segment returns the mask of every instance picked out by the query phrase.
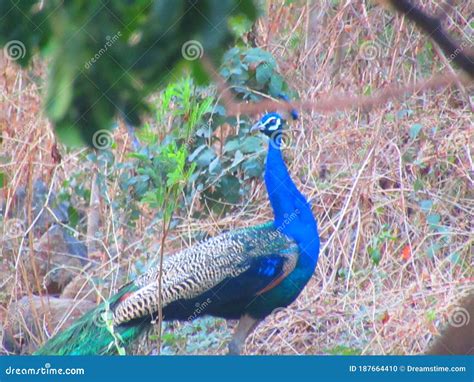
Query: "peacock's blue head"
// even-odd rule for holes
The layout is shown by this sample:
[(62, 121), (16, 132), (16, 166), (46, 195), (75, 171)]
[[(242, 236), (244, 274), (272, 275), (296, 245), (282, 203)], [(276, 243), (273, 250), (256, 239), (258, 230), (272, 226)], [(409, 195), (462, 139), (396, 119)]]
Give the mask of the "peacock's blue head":
[(273, 112), (265, 115), (254, 125), (252, 127), (250, 131), (259, 131), (271, 138), (276, 138), (282, 133), (284, 124), (284, 119), (277, 113)]

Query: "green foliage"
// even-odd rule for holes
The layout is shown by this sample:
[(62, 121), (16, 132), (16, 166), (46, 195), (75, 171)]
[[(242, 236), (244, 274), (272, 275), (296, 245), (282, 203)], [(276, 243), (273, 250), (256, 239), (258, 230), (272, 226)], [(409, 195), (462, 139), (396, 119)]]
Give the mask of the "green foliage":
[[(225, 339), (222, 334), (223, 328), (226, 328), (225, 320), (212, 317), (202, 317), (193, 321), (192, 323), (188, 322), (183, 325), (176, 325), (165, 323), (166, 330), (162, 336), (163, 346), (162, 344), (161, 354), (166, 355), (216, 353), (222, 345)], [(156, 336), (149, 336), (150, 340), (156, 338)]]
[(374, 265), (379, 265), (382, 255), (382, 246), (386, 244), (387, 242), (396, 240), (396, 237), (392, 233), (388, 224), (383, 224), (381, 228), (377, 235), (374, 235), (371, 240), (371, 244), (368, 247), (368, 253)]
[(427, 41), (423, 46), (423, 47), (416, 57), (417, 59), (417, 63), (420, 70), (423, 75), (429, 75), (432, 70), (434, 55), (433, 46), (431, 41)]
[(222, 212), (232, 204), (239, 202), (240, 198), (245, 192), (246, 187), (245, 180), (262, 175), (264, 165), (264, 143), (261, 137), (248, 137), (248, 127), (242, 127), (237, 134), (231, 134), (222, 140), (218, 135), (212, 135), (208, 128), (206, 132), (200, 136), (203, 130), (197, 132), (194, 148), (188, 160), (196, 164), (196, 171), (192, 178), (194, 185), (193, 190), (200, 192), (201, 198), (205, 204), (217, 212)]
[[(238, 203), (249, 190), (247, 180), (263, 175), (266, 143), (262, 136), (249, 136), (249, 129), (251, 122), (245, 117), (238, 118), (227, 116), (222, 106), (216, 105), (209, 116), (208, 123), (198, 127), (191, 140), (189, 161), (196, 163), (196, 170), (190, 180), (195, 184), (188, 196), (192, 198), (195, 192), (199, 192), (201, 200), (207, 207), (217, 213), (225, 212), (234, 204)], [(275, 59), (270, 53), (258, 48), (249, 48), (235, 47), (225, 53), (222, 67), (220, 73), (230, 85), (235, 97), (240, 100), (257, 101), (261, 99), (261, 94), (269, 94), (276, 97), (283, 91), (288, 92), (287, 87), (278, 71)], [(231, 127), (231, 133), (223, 134), (222, 129), (227, 126)]]
[(425, 219), (430, 231), (430, 243), (426, 251), (426, 255), (431, 258), (444, 251), (448, 250), (449, 244), (450, 246), (452, 236), (450, 234), (451, 229), (449, 227), (442, 224), (442, 217), (440, 213), (435, 212), (435, 205), (433, 200), (425, 199), (420, 201), (420, 210)]
[(419, 204), (420, 204), (420, 207), (423, 212), (429, 212), (431, 209), (433, 205), (433, 200), (427, 199), (425, 200), (421, 200)]
[(187, 165), (187, 150), (185, 146), (177, 146), (174, 141), (166, 145), (158, 145), (153, 148), (152, 157), (141, 161), (140, 166), (137, 170), (138, 176), (142, 176), (145, 181), (149, 181), (152, 185), (148, 191), (147, 190), (140, 201), (147, 203), (152, 208), (161, 211), (162, 217), (165, 222), (169, 223), (174, 212), (177, 207), (179, 198), (195, 168), (195, 164)]
[[(450, 161), (454, 156), (449, 154), (446, 161), (437, 161), (432, 163), (426, 159), (426, 155), (420, 154), (420, 148), (427, 147), (427, 143), (432, 144), (435, 142), (433, 138), (436, 134), (438, 127), (428, 129), (417, 123), (409, 125), (407, 145), (403, 154), (403, 161), (412, 168), (415, 175), (412, 186), (413, 190), (409, 195), (409, 199), (412, 204), (417, 207), (416, 211), (419, 212), (413, 218), (416, 224), (422, 225), (426, 227), (427, 239), (424, 247), (422, 251), (428, 258), (433, 259), (442, 255), (453, 264), (462, 265), (463, 263), (462, 259), (453, 247), (453, 238), (455, 237), (449, 224), (450, 217), (445, 216), (444, 211), (445, 206), (436, 199), (434, 199), (430, 191), (434, 184), (439, 184), (440, 180), (449, 174)], [(451, 188), (453, 196), (457, 197), (457, 193), (456, 180)], [(411, 112), (403, 115), (409, 117)], [(409, 110), (401, 110), (405, 112)]]
[[(189, 77), (178, 82), (169, 84), (156, 101), (155, 108), (156, 124), (147, 125), (137, 133), (138, 139), (148, 147), (130, 156), (139, 160), (137, 174), (128, 181), (133, 183), (134, 194), (141, 199), (150, 189), (157, 190), (158, 178), (150, 175), (161, 165), (155, 157), (162, 145), (174, 142), (178, 145), (185, 145), (189, 151), (188, 164), (194, 168), (189, 174), (189, 181), (185, 190), (186, 199), (190, 202), (197, 194), (204, 205), (218, 213), (224, 212), (238, 202), (247, 189), (246, 180), (252, 178), (261, 176), (264, 167), (265, 145), (264, 138), (260, 136), (248, 136), (250, 121), (227, 116), (222, 106), (216, 104), (213, 96), (214, 88), (197, 87)], [(244, 61), (253, 61), (264, 58), (268, 62), (274, 63), (274, 59), (266, 52), (259, 50), (236, 49)], [(245, 79), (251, 83), (251, 76), (246, 72), (239, 72), (240, 74), (229, 79), (230, 83), (246, 84)], [(237, 92), (237, 98), (252, 97), (256, 100), (261, 98), (249, 87), (245, 86), (245, 92)], [(269, 91), (271, 78), (267, 78), (267, 83), (259, 86), (260, 91)], [(230, 126), (235, 132), (222, 134), (222, 126)], [(228, 63), (222, 70), (224, 74), (231, 67)], [(276, 71), (270, 71), (270, 76), (280, 76)], [(242, 61), (236, 61), (235, 65), (240, 66)], [(151, 201), (149, 193), (146, 201)]]
[(283, 91), (287, 92), (287, 88), (282, 77), (278, 73), (278, 69), (275, 60), (271, 54), (259, 48), (252, 48), (248, 49), (236, 47), (226, 52), (224, 56), (221, 74), (225, 79), (233, 85), (233, 89), (239, 98), (251, 101), (255, 101), (260, 99), (256, 92), (258, 92), (276, 97)]
[(416, 139), (422, 129), (422, 125), (417, 123), (418, 124), (414, 124), (410, 127), (409, 134), (410, 138), (414, 140), (415, 139)]
[[(193, 204), (196, 217), (210, 212), (226, 213), (252, 190), (249, 180), (261, 177), (264, 167), (267, 139), (260, 135), (249, 135), (249, 127), (254, 122), (242, 117), (238, 119), (232, 116), (227, 116), (223, 107), (216, 103), (215, 88), (198, 86), (192, 77), (184, 77), (178, 81), (170, 83), (149, 102), (155, 117), (136, 132), (140, 145), (118, 162), (113, 144), (103, 149), (82, 154), (82, 159), (94, 162), (99, 169), (97, 179), (100, 185), (99, 190), (104, 201), (109, 199), (109, 186), (118, 184), (120, 192), (112, 191), (115, 197), (110, 202), (119, 222), (124, 221), (131, 225), (141, 216), (144, 203), (157, 213), (155, 218), (169, 223), (173, 214), (197, 198), (201, 202)], [(236, 98), (257, 100), (262, 97), (257, 93), (269, 92), (273, 76), (281, 79), (272, 56), (260, 49), (232, 49), (233, 65), (227, 61), (222, 70), (224, 74), (232, 72), (229, 83), (237, 87)], [(68, 179), (63, 182), (59, 197), (61, 201), (67, 202), (70, 222), (76, 228), (85, 222), (83, 206), (88, 205), (90, 198), (90, 174), (83, 171), (70, 174)], [(259, 84), (256, 79), (256, 70), (246, 64), (244, 72), (244, 62), (262, 62), (270, 63), (270, 76), (266, 75), (266, 81)], [(257, 85), (257, 92), (246, 84)]]
[(435, 310), (431, 309), (426, 312), (426, 318), (428, 322), (434, 322), (436, 319), (437, 315)]
[(243, 14), (242, 14), (231, 17), (229, 17), (228, 21), (229, 27), (232, 32), (235, 36), (236, 37), (241, 38), (245, 33), (249, 32), (253, 24), (253, 22), (247, 17)]
[[(202, 120), (204, 116), (212, 111), (211, 107), (214, 101), (213, 97), (202, 94), (198, 92), (191, 78), (186, 77), (177, 82), (169, 84), (161, 94), (157, 104), (153, 107), (155, 108), (156, 123), (158, 127), (165, 126), (170, 122), (174, 128), (179, 126), (182, 128), (170, 131), (175, 137), (181, 137), (185, 140), (188, 141), (198, 124)], [(140, 129), (137, 136), (146, 143), (157, 143), (148, 141)], [(159, 131), (162, 136), (166, 135), (168, 131)], [(149, 125), (145, 132), (150, 130)]]
[(113, 315), (109, 307), (109, 305), (106, 301), (105, 305), (106, 307), (104, 312), (100, 313), (100, 318), (104, 323), (107, 330), (111, 335), (113, 339), (113, 345), (116, 350), (118, 355), (124, 356), (126, 355), (126, 351), (122, 344), (124, 343), (123, 339), (119, 333), (115, 331), (113, 321)]
[(0, 14), (5, 15), (0, 26), (0, 45), (7, 45), (16, 40), (20, 45), (20, 55), (15, 58), (19, 64), (26, 65), (36, 51), (51, 57), (48, 94), (45, 104), (47, 114), (54, 124), (56, 132), (66, 143), (77, 144), (83, 139), (92, 145), (94, 133), (101, 129), (110, 128), (115, 117), (120, 114), (129, 124), (140, 126), (140, 117), (150, 109), (145, 98), (159, 86), (175, 78), (179, 71), (187, 66), (202, 82), (205, 76), (198, 58), (204, 53), (212, 59), (220, 59), (224, 46), (233, 38), (225, 19), (238, 17), (251, 23), (256, 17), (256, 9), (251, 0), (206, 0), (191, 2), (186, 0), (164, 1), (142, 0), (130, 2), (111, 0), (105, 6), (102, 2), (77, 0), (66, 2), (55, 0), (43, 2), (32, 0), (21, 1), (5, 0), (0, 3)]
[(334, 347), (329, 349), (326, 349), (325, 352), (326, 353), (333, 355), (343, 355), (347, 356), (354, 355), (359, 355), (362, 353), (361, 349), (354, 348), (345, 346), (346, 345), (338, 345)]

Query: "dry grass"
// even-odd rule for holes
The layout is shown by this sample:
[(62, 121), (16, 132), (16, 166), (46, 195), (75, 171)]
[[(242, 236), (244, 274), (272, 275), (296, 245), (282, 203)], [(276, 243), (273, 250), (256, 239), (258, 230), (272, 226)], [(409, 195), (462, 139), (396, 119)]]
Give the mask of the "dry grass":
[[(395, 99), (369, 112), (362, 110), (331, 114), (305, 113), (291, 131), (291, 146), (286, 151), (288, 163), (299, 187), (312, 201), (319, 223), (322, 246), (317, 272), (298, 300), (291, 306), (267, 318), (247, 341), (246, 352), (253, 354), (313, 354), (350, 351), (366, 354), (414, 354), (423, 352), (430, 339), (446, 321), (456, 300), (474, 287), (472, 237), (474, 212), (473, 116), (472, 86), (460, 83), (446, 89), (415, 94), (404, 99)], [(451, 73), (450, 63), (435, 50), (432, 61), (423, 62), (428, 39), (397, 15), (366, 2), (348, 2), (330, 6), (328, 1), (296, 2), (287, 7), (276, 1), (267, 1), (269, 17), (259, 20), (256, 42), (276, 56), (283, 74), (302, 100), (314, 100), (321, 94), (343, 91), (355, 94), (369, 93), (388, 84), (408, 84), (441, 72)], [(10, 175), (10, 184), (3, 190), (3, 198), (8, 204), (20, 184), (31, 190), (32, 180), (41, 177), (54, 189), (74, 171), (91, 165), (80, 161), (78, 153), (64, 152), (61, 164), (55, 163), (51, 156), (54, 137), (45, 118), (41, 116), (39, 95), (43, 89), (44, 63), (37, 62), (30, 71), (22, 71), (1, 57), (0, 66), (1, 99), (0, 118), (3, 140), (0, 154), (13, 158), (0, 169)], [(100, 204), (102, 232), (107, 232), (95, 260), (94, 276), (110, 279), (110, 290), (119, 285), (118, 268), (128, 273), (145, 248), (154, 254), (159, 243), (159, 229), (153, 230), (150, 211), (145, 211), (137, 227), (113, 226), (113, 212), (104, 200)], [(263, 184), (255, 184), (253, 199), (242, 203), (233, 215), (222, 219), (196, 220), (191, 218), (192, 209), (183, 214), (181, 223), (172, 233), (168, 241), (169, 251), (190, 245), (194, 231), (204, 231), (210, 234), (272, 219)], [(21, 261), (15, 269), (20, 246), (32, 249), (35, 238), (31, 234), (17, 244), (16, 253), (0, 262), (0, 304), (0, 323), (11, 303), (32, 292)], [(465, 41), (471, 38), (465, 22), (473, 16), (473, 5), (467, 0), (460, 3), (444, 20), (447, 30)], [(433, 201), (432, 213), (438, 213), (447, 231), (441, 234), (430, 226), (419, 204), (422, 199)], [(375, 265), (367, 252), (377, 238), (381, 254), (380, 264)], [(129, 150), (127, 139), (116, 135), (118, 158)], [(418, 139), (410, 139), (409, 132), (412, 124), (421, 124), (422, 132)], [(429, 254), (432, 244), (440, 242), (442, 234), (448, 237), (440, 249)], [(437, 12), (441, 1), (422, 1), (431, 11)], [(198, 352), (224, 351), (221, 343), (214, 349), (202, 349)], [(110, 199), (119, 191), (116, 184), (110, 186)], [(423, 181), (423, 188), (415, 193), (416, 179)], [(385, 241), (383, 231), (395, 238)], [(368, 56), (368, 46), (376, 54)]]

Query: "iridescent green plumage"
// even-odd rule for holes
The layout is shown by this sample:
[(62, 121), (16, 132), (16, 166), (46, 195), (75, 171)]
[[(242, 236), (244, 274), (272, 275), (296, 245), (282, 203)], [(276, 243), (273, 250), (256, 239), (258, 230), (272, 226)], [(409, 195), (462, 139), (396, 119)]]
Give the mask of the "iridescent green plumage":
[(123, 296), (135, 290), (134, 284), (128, 284), (123, 288), (106, 303), (102, 303), (73, 323), (70, 327), (54, 336), (49, 340), (39, 349), (33, 354), (38, 355), (91, 355), (114, 354), (118, 354), (118, 346), (125, 346), (129, 344), (139, 336), (141, 332), (150, 325), (148, 321), (138, 322), (133, 326), (118, 328), (113, 328), (108, 322), (107, 315), (109, 304), (113, 304)]

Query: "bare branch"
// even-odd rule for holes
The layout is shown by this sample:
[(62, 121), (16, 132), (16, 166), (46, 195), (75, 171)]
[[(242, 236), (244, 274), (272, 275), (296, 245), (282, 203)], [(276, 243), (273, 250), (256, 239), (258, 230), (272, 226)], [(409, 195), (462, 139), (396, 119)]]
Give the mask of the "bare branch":
[(424, 11), (414, 5), (408, 0), (389, 0), (389, 2), (396, 10), (405, 15), (408, 19), (412, 21), (425, 33), (438, 44), (446, 56), (453, 61), (472, 78), (474, 78), (474, 56), (471, 54), (465, 51), (468, 46), (467, 44), (459, 43), (446, 33), (442, 26), (440, 17), (435, 17), (427, 15)]

